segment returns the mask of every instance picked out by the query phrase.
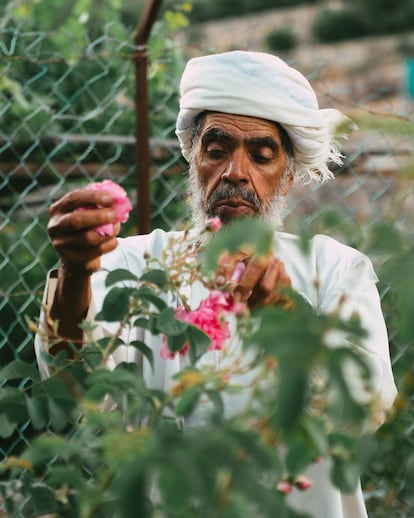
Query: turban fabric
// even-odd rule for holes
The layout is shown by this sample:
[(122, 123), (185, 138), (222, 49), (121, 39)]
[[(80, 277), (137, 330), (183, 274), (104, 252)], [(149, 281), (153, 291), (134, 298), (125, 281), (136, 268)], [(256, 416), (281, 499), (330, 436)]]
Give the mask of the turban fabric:
[(277, 122), (283, 126), (292, 141), (295, 158), (295, 180), (299, 179), (305, 183), (312, 180), (325, 181), (334, 176), (328, 167), (328, 163), (342, 164), (342, 157), (334, 135), (335, 128), (347, 118), (337, 109), (320, 109), (316, 95), (308, 80), (298, 71), (288, 65), (278, 57), (261, 52), (233, 51), (227, 53), (209, 55), (189, 60), (182, 76), (180, 87), (180, 109), (177, 120), (176, 133), (180, 143), (183, 156), (188, 160), (191, 155), (193, 123), (198, 114), (206, 110), (254, 117)]

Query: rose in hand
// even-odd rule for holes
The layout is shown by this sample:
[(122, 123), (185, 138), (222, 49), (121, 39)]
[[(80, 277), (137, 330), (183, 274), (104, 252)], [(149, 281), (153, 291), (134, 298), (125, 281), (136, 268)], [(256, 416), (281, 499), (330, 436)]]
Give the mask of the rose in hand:
[(128, 219), (132, 206), (127, 196), (126, 192), (122, 187), (111, 180), (106, 179), (100, 182), (93, 183), (88, 186), (87, 189), (104, 191), (111, 195), (113, 199), (113, 209), (115, 213), (115, 217), (114, 222), (101, 225), (95, 228), (97, 233), (102, 236), (114, 236), (114, 226), (118, 223), (125, 223)]

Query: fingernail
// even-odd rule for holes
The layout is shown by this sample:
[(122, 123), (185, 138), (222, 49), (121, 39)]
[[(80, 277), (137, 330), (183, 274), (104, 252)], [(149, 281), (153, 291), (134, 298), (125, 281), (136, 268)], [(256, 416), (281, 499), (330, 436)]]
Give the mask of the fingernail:
[(233, 272), (231, 277), (231, 281), (236, 282), (238, 282), (246, 268), (246, 267), (245, 263), (241, 262), (238, 262)]
[(225, 276), (221, 275), (218, 275), (216, 279), (217, 285), (221, 286), (225, 284), (226, 280)]
[(112, 201), (112, 197), (109, 195), (108, 194), (104, 194), (101, 199), (102, 203), (106, 204), (110, 204)]

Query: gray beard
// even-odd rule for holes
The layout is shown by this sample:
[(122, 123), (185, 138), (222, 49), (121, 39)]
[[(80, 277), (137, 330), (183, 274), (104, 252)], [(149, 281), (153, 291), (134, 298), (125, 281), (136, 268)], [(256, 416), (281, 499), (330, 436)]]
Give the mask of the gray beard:
[(192, 221), (195, 228), (199, 230), (204, 228), (208, 219), (214, 216), (212, 209), (213, 203), (220, 200), (234, 196), (239, 197), (247, 201), (256, 207), (257, 213), (269, 226), (275, 230), (280, 230), (283, 226), (283, 222), (286, 212), (285, 197), (278, 193), (283, 187), (285, 175), (278, 190), (267, 204), (262, 204), (255, 192), (247, 191), (241, 187), (229, 185), (215, 190), (207, 201), (207, 206), (205, 206), (205, 197), (206, 195), (204, 187), (201, 185), (195, 163), (192, 158), (189, 167), (189, 177), (188, 190), (190, 198)]

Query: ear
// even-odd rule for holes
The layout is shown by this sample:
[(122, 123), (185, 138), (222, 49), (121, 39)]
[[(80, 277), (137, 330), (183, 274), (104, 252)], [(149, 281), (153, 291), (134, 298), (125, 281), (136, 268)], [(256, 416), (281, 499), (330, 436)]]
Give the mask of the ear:
[(290, 189), (294, 179), (293, 173), (290, 173), (286, 179), (280, 193), (282, 196), (286, 196), (288, 193)]

